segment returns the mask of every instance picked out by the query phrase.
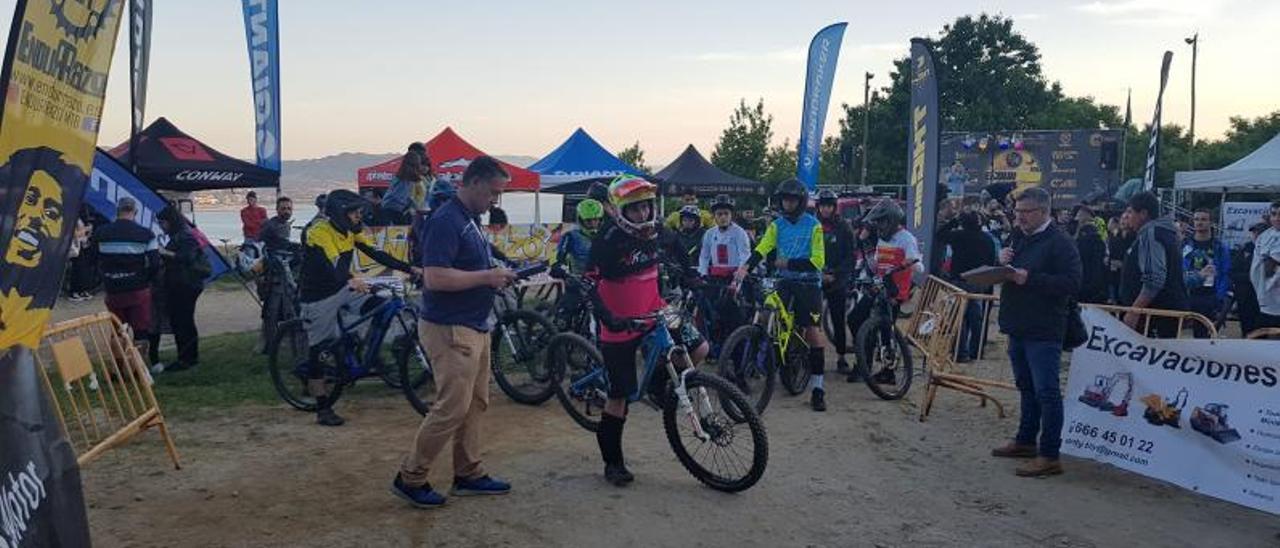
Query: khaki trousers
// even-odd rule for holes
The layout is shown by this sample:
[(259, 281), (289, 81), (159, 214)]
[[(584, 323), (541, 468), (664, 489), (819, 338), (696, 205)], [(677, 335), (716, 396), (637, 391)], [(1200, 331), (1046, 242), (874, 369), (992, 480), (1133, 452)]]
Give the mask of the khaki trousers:
[(400, 476), (406, 485), (421, 486), (427, 482), (428, 471), (449, 441), (453, 441), (454, 477), (475, 478), (483, 475), (480, 454), (481, 417), (489, 402), (490, 358), (490, 335), (464, 326), (435, 324), (421, 320), (419, 324), (419, 335), (433, 369), (438, 397), (416, 434), (413, 449), (402, 464)]

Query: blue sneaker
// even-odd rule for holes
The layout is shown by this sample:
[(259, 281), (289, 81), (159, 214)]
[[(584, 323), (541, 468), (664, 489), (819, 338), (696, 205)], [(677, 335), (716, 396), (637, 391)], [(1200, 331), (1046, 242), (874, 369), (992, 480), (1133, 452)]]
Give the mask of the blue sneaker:
[(475, 478), (467, 479), (455, 477), (454, 482), (450, 494), (458, 496), (485, 495), (500, 495), (510, 493), (511, 487), (509, 483), (485, 475)]
[(445, 504), (446, 498), (431, 488), (430, 484), (425, 484), (419, 487), (414, 487), (406, 485), (397, 473), (397, 475), (390, 489), (391, 493), (404, 500), (416, 508), (430, 509), (439, 507)]

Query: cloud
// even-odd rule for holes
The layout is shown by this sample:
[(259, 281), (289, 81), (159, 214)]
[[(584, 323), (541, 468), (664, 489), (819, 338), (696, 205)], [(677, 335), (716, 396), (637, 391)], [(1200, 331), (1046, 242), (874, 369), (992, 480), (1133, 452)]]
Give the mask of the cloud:
[(1216, 14), (1228, 0), (1095, 0), (1090, 2), (1077, 5), (1073, 9), (1083, 13), (1104, 18), (1115, 24), (1135, 26), (1183, 26), (1192, 25)]
[(788, 48), (779, 50), (756, 52), (710, 52), (692, 55), (682, 56), (683, 59), (705, 62), (732, 62), (755, 61), (800, 62), (804, 61), (806, 53), (803, 48)]
[[(803, 48), (786, 48), (776, 50), (752, 52), (709, 52), (697, 54), (677, 56), (679, 59), (710, 63), (735, 62), (765, 62), (798, 63), (806, 61), (807, 49)], [(909, 48), (909, 42), (893, 42), (858, 44), (848, 44), (843, 47), (844, 52), (853, 51), (865, 53), (905, 53)]]

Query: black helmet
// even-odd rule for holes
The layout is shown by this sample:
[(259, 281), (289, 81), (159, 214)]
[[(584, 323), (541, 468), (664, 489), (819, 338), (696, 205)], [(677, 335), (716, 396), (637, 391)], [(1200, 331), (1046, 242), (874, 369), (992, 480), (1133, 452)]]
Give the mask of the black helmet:
[(816, 201), (818, 205), (837, 205), (838, 201), (838, 196), (833, 190), (823, 190), (818, 193)]
[(367, 201), (354, 192), (344, 189), (340, 189), (328, 193), (325, 205), (325, 214), (331, 224), (340, 231), (347, 232), (359, 231), (362, 227), (359, 223), (352, 225), (346, 215), (351, 211), (363, 209), (368, 205)]
[(718, 194), (713, 200), (710, 206), (710, 210), (714, 213), (718, 210), (723, 209), (734, 210), (734, 201), (726, 194)]
[(610, 203), (608, 186), (601, 182), (597, 181), (590, 186), (588, 190), (587, 195), (589, 198), (594, 199), (603, 204)]
[(893, 200), (889, 198), (885, 198), (875, 205), (865, 218), (865, 222), (873, 224), (878, 224), (882, 223), (894, 226), (901, 224), (905, 218), (903, 211), (899, 205)]
[(774, 192), (774, 196), (781, 198), (785, 196), (791, 196), (802, 200), (808, 197), (808, 192), (805, 186), (798, 180), (793, 178), (782, 182), (776, 188)]
[(325, 209), (327, 197), (327, 193), (322, 193), (317, 195), (314, 201), (315, 205), (320, 212), (323, 213)]

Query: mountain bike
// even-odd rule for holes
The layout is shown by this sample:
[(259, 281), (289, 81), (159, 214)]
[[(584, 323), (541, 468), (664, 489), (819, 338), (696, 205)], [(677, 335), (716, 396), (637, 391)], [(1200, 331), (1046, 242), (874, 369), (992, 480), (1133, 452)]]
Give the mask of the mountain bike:
[(262, 325), (261, 329), (263, 353), (267, 352), (270, 341), (275, 340), (278, 326), (300, 316), (298, 287), (293, 270), (298, 260), (298, 256), (290, 250), (270, 250), (264, 254), (263, 273), (258, 282), (260, 289), (265, 287), (265, 298), (262, 303)]
[[(750, 488), (762, 477), (768, 460), (767, 434), (759, 415), (744, 394), (728, 381), (716, 375), (695, 369), (687, 349), (673, 339), (672, 332), (679, 332), (687, 318), (676, 304), (638, 319), (651, 322), (641, 341), (644, 370), (634, 392), (626, 398), (635, 403), (648, 395), (650, 403), (662, 410), (664, 430), (676, 457), (689, 473), (705, 485), (720, 491), (735, 492)], [(574, 333), (561, 333), (552, 338), (546, 357), (556, 379), (556, 395), (572, 419), (582, 427), (593, 432), (598, 430), (610, 383), (600, 352), (595, 344)], [(664, 387), (651, 387), (657, 367), (664, 367), (669, 380)]]
[[(384, 301), (365, 312), (355, 311), (344, 305), (338, 314), (339, 336), (325, 344), (319, 353), (326, 394), (330, 402), (336, 402), (347, 387), (366, 377), (377, 376), (389, 387), (429, 393), (434, 391), (434, 376), (417, 334), (418, 311), (405, 299), (405, 285), (396, 277), (368, 279), (369, 294)], [(284, 401), (300, 411), (316, 411), (316, 394), (312, 394), (308, 386), (309, 341), (301, 317), (282, 322), (269, 350), (269, 371), (275, 388)], [(351, 315), (359, 316), (348, 324), (344, 318)]]
[(720, 374), (755, 399), (755, 409), (762, 414), (774, 392), (775, 375), (789, 394), (794, 395), (802, 393), (809, 382), (807, 362), (809, 346), (801, 331), (796, 325), (795, 317), (777, 290), (778, 278), (758, 277), (753, 280), (760, 293), (757, 299), (759, 303), (751, 323), (740, 327), (730, 334), (722, 348), (718, 364)]
[(914, 263), (895, 268), (882, 276), (873, 275), (867, 268), (853, 283), (856, 297), (852, 300), (871, 299), (869, 315), (856, 332), (854, 348), (857, 360), (857, 367), (863, 380), (876, 396), (886, 400), (896, 400), (904, 397), (911, 387), (913, 374), (913, 362), (909, 344), (896, 323), (899, 313), (899, 305), (893, 297), (898, 291), (892, 275), (911, 267)]

